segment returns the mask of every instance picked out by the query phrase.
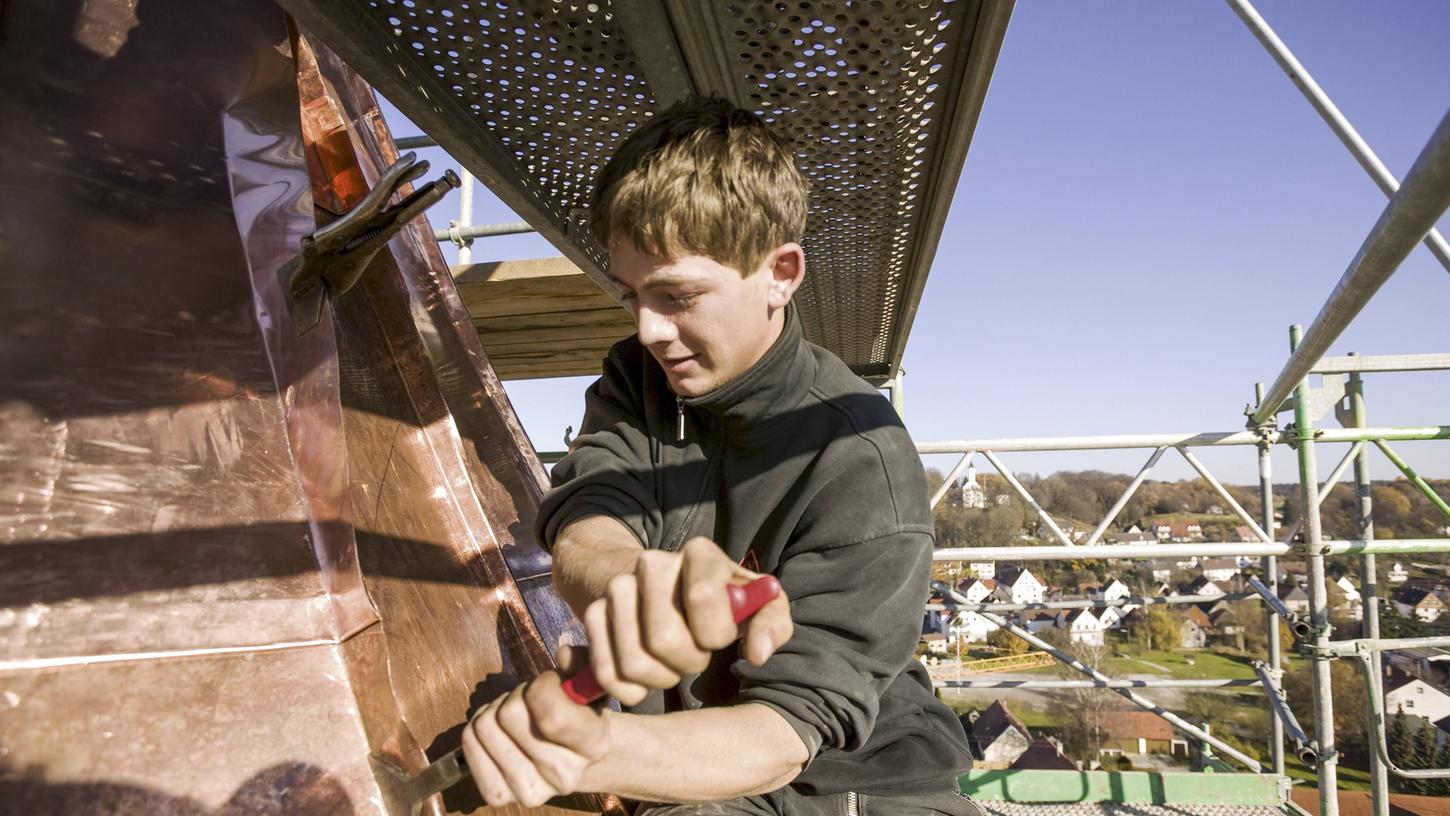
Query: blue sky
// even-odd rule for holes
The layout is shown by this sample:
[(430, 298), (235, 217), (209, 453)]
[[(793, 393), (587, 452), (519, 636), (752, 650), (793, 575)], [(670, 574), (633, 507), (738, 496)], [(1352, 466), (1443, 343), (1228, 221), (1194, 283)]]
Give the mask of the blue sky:
[[(1287, 356), (1287, 326), (1311, 322), (1385, 205), (1386, 199), (1225, 3), (1030, 2), (1018, 3), (906, 351), (906, 421), (916, 440), (1240, 429), (1256, 381), (1272, 382)], [(1397, 176), (1402, 178), (1450, 103), (1449, 3), (1427, 0), (1383, 2), (1266, 2), (1256, 6)], [(1450, 345), (1450, 276), (1423, 247), (1417, 249), (1332, 349), (1331, 354), (1442, 352)], [(1450, 424), (1450, 372), (1369, 375), (1366, 393), (1371, 424)], [(565, 425), (578, 425), (587, 377), (508, 383), (513, 402), (538, 449), (559, 449)], [(1003, 455), (1009, 467), (1029, 472), (1088, 469), (1135, 471), (1145, 451)], [(474, 260), (538, 257), (558, 254), (536, 235), (476, 241)], [(1255, 455), (1247, 448), (1200, 454), (1221, 479), (1237, 484), (1256, 481)], [(1450, 443), (1399, 443), (1396, 448), (1424, 475), (1450, 478)], [(475, 222), (517, 218), (480, 187)], [(1157, 478), (1187, 478), (1188, 466), (1170, 455), (1154, 473)], [(1293, 453), (1275, 453), (1275, 481), (1295, 479)], [(1322, 477), (1343, 451), (1336, 445), (1320, 453)], [(450, 199), (430, 214), (441, 227), (457, 208)], [(389, 109), (395, 135), (418, 132)], [(1392, 467), (1375, 452), (1374, 475), (1388, 478)], [(953, 460), (933, 457), (927, 465), (947, 469)], [(440, 150), (424, 155), (446, 165)]]

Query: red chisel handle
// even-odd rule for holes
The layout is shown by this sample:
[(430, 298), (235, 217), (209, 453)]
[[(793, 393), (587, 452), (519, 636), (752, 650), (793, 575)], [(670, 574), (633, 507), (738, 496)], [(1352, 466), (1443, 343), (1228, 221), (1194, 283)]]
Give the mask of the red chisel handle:
[[(730, 585), (726, 587), (735, 623), (742, 623), (780, 593), (780, 584), (774, 576), (765, 575), (744, 585)], [(591, 668), (586, 669), (562, 682), (562, 688), (566, 695), (577, 704), (587, 705), (605, 696), (605, 691), (599, 684)]]

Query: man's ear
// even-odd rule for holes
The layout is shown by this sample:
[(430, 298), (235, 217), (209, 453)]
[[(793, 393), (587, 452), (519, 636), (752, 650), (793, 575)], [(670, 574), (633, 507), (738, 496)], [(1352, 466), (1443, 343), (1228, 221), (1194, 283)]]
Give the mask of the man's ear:
[(773, 309), (784, 308), (789, 302), (803, 280), (805, 272), (804, 254), (800, 245), (794, 241), (777, 246), (765, 259), (763, 271), (769, 275), (768, 306)]

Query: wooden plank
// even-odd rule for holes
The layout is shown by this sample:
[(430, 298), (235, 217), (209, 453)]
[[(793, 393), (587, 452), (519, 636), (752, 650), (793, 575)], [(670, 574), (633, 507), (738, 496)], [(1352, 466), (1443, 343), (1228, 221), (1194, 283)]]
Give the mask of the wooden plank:
[(591, 309), (570, 311), (501, 315), (486, 317), (475, 317), (475, 325), (482, 331), (505, 331), (554, 328), (565, 326), (618, 326), (633, 331), (633, 317), (626, 311), (616, 306), (606, 309)]
[(492, 360), (497, 357), (533, 353), (544, 353), (597, 352), (601, 358), (620, 338), (610, 337), (582, 339), (538, 337), (521, 342), (502, 343), (493, 341), (486, 335), (481, 337), (485, 348)]
[(535, 296), (580, 296), (593, 295), (601, 297), (613, 303), (612, 299), (587, 278), (581, 275), (478, 282), (459, 283), (458, 288), (461, 293), (476, 293), (495, 298)]
[(588, 279), (584, 272), (566, 258), (561, 256), (538, 259), (497, 261), (454, 266), (449, 269), (456, 283), (461, 284), (540, 278), (577, 276)]
[(470, 314), (475, 320), (483, 318), (542, 313), (597, 310), (615, 307), (613, 303), (604, 293), (582, 294), (552, 294), (545, 293), (522, 296), (501, 297), (492, 292), (481, 292), (475, 287), (460, 288), (460, 293)]
[(506, 360), (495, 364), (495, 371), (501, 379), (526, 379), (569, 376), (597, 376), (601, 374), (603, 354), (591, 359), (558, 359), (548, 362), (510, 362)]
[(634, 323), (588, 323), (582, 326), (539, 326), (535, 328), (497, 330), (474, 324), (485, 344), (491, 348), (497, 345), (522, 344), (537, 341), (620, 341), (635, 332)]

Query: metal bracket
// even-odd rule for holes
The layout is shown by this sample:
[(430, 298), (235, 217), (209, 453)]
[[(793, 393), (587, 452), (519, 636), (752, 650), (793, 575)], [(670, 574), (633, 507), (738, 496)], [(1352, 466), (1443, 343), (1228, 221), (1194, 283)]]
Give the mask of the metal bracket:
[(1291, 449), (1297, 449), (1299, 443), (1305, 441), (1315, 441), (1323, 435), (1323, 430), (1311, 427), (1306, 429), (1300, 429), (1297, 424), (1292, 423), (1284, 427), (1282, 438)]
[(314, 328), (320, 320), (323, 298), (329, 292), (335, 297), (346, 292), (358, 281), (376, 253), (405, 226), (429, 207), (441, 200), (448, 190), (461, 186), (460, 178), (450, 169), (438, 179), (420, 186), (396, 204), (385, 206), (400, 188), (425, 174), (429, 166), (427, 161), (417, 162), (415, 153), (410, 152), (402, 156), (384, 172), (377, 185), (348, 213), (302, 238), (301, 253), (279, 269), (277, 273), (299, 336)]

